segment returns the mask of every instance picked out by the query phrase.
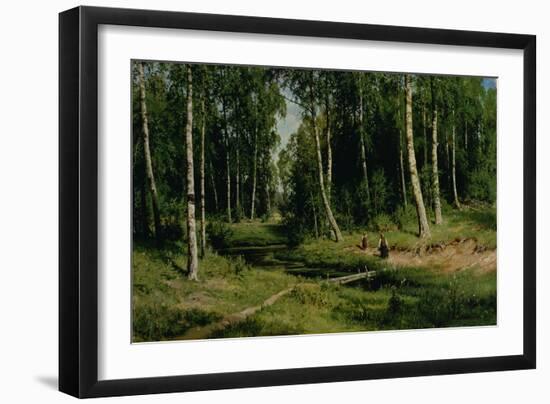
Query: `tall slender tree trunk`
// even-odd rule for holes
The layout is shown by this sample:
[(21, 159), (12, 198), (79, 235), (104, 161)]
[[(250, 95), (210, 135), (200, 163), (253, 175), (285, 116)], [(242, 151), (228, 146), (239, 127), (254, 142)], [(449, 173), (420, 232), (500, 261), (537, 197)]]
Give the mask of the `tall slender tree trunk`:
[(423, 128), (424, 148), (423, 146), (424, 157), (423, 164), (424, 166), (428, 164), (428, 145), (427, 132), (426, 119), (425, 102), (423, 102), (422, 105), (422, 114), (423, 124)]
[(398, 132), (399, 140), (398, 138), (399, 152), (399, 164), (401, 184), (401, 191), (403, 199), (403, 204), (406, 208), (408, 203), (407, 201), (406, 182), (405, 175), (403, 149), (403, 136), (401, 112), (401, 99), (399, 86), (398, 85), (397, 94), (397, 112)]
[(438, 166), (438, 113), (433, 84), (433, 79), (432, 77), (431, 88), (432, 110), (432, 190), (434, 207), (435, 223), (437, 225), (442, 223), (442, 217), (440, 197), (439, 177)]
[(453, 109), (453, 120), (451, 138), (451, 153), (452, 177), (452, 181), (454, 201), (455, 206), (460, 210), (461, 206), (458, 197), (456, 179), (456, 144), (455, 121), (455, 113)]
[(332, 151), (331, 138), (330, 115), (330, 102), (328, 92), (325, 101), (326, 125), (326, 132), (327, 154), (327, 197), (329, 198), (329, 202), (331, 201), (332, 177)]
[(363, 177), (367, 199), (370, 200), (370, 194), (368, 177), (367, 166), (366, 151), (366, 147), (364, 137), (364, 130), (363, 107), (363, 87), (362, 81), (360, 78), (359, 83), (359, 125), (360, 149)]
[(141, 212), (141, 233), (144, 237), (148, 237), (149, 226), (148, 225), (147, 201), (147, 174), (142, 179), (141, 183), (140, 192), (141, 204), (140, 208)]
[(205, 141), (206, 119), (206, 112), (204, 94), (203, 92), (201, 99), (202, 118), (201, 133), (200, 167), (200, 195), (201, 199), (200, 203), (201, 215), (201, 239), (200, 250), (201, 258), (204, 258), (205, 254), (206, 244), (206, 229), (205, 206)]
[(407, 207), (407, 198), (406, 183), (404, 165), (404, 161), (402, 141), (402, 135), (400, 130), (399, 136), (400, 134), (399, 145), (399, 161), (400, 165), (401, 183), (401, 191), (402, 193), (404, 206)]
[(257, 128), (255, 128), (254, 135), (254, 145), (253, 158), (252, 177), (252, 181), (251, 204), (251, 214), (250, 216), (251, 220), (254, 220), (255, 214), (255, 203), (256, 195), (257, 173), (257, 151), (258, 147), (257, 142)]
[(269, 217), (271, 212), (271, 198), (270, 191), (269, 180), (266, 176), (265, 186), (266, 202), (266, 216)]
[(449, 132), (445, 131), (445, 147), (446, 161), (446, 165), (449, 182), (450, 184), (451, 180), (451, 173), (450, 175), (451, 167), (451, 161), (449, 147), (449, 142), (448, 133)]
[(227, 220), (230, 224), (232, 222), (231, 207), (231, 189), (230, 166), (229, 143), (228, 139), (226, 139), (226, 174), (227, 172), (226, 183), (227, 205)]
[(410, 75), (405, 75), (406, 99), (406, 129), (407, 147), (410, 173), (418, 220), (419, 228), (419, 237), (423, 238), (427, 238), (431, 236), (429, 227), (418, 174), (417, 170), (414, 146), (413, 134), (412, 101), (412, 85)]
[(237, 220), (239, 220), (241, 216), (240, 211), (240, 156), (238, 139), (237, 138), (236, 145), (236, 173), (235, 177), (236, 181), (235, 190), (235, 206), (237, 218)]
[(150, 148), (150, 137), (149, 133), (147, 109), (146, 102), (145, 83), (143, 63), (138, 64), (139, 75), (140, 97), (141, 110), (144, 156), (146, 173), (149, 189), (151, 196), (153, 208), (154, 226), (155, 238), (160, 242), (161, 232), (160, 210), (159, 207), (158, 195), (152, 163)]
[(222, 105), (224, 121), (224, 131), (226, 151), (226, 185), (227, 207), (226, 205), (227, 211), (227, 220), (230, 224), (232, 222), (231, 209), (231, 189), (230, 166), (230, 158), (229, 141), (229, 137), (227, 127), (227, 120), (225, 100), (222, 100)]
[(212, 163), (210, 160), (209, 164), (210, 170), (210, 175), (212, 190), (214, 198), (214, 207), (216, 214), (219, 210), (218, 194), (217, 192), (216, 183), (214, 177), (214, 172)]
[(312, 193), (310, 191), (310, 198), (313, 216), (314, 222), (314, 227), (315, 235), (316, 239), (319, 239), (319, 229), (318, 225), (317, 214), (315, 206), (315, 201), (314, 201)]
[(342, 241), (342, 236), (338, 225), (333, 215), (328, 198), (327, 198), (324, 181), (322, 158), (320, 142), (316, 119), (315, 107), (314, 84), (313, 73), (310, 71), (310, 110), (312, 127), (315, 140), (318, 171), (318, 176), (321, 195), (326, 215), (332, 230), (335, 236), (336, 242)]
[(193, 156), (193, 138), (192, 134), (193, 122), (193, 96), (192, 73), (191, 67), (187, 65), (187, 74), (188, 78), (187, 91), (187, 111), (186, 134), (186, 152), (187, 174), (187, 219), (188, 241), (188, 259), (187, 263), (188, 277), (191, 280), (198, 280), (198, 256), (196, 232), (195, 213), (194, 167)]

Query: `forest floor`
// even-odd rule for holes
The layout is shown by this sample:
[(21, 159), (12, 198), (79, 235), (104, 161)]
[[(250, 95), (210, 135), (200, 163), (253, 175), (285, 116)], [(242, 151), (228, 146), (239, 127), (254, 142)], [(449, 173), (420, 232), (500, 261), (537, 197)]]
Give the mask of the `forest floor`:
[[(286, 240), (281, 226), (275, 223), (248, 222), (233, 225), (228, 250), (219, 254), (211, 251), (200, 261), (199, 282), (189, 282), (185, 276), (186, 257), (184, 246), (172, 246), (161, 251), (153, 247), (137, 244), (133, 253), (134, 289), (133, 300), (134, 320), (134, 342), (182, 339), (259, 336), (477, 325), (494, 325), (496, 320), (496, 216), (493, 209), (467, 209), (447, 213), (443, 225), (432, 228), (433, 235), (429, 243), (420, 243), (414, 234), (414, 223), (400, 231), (391, 228), (386, 232), (391, 248), (389, 260), (379, 258), (375, 246), (377, 233), (368, 233), (371, 247), (365, 252), (358, 247), (363, 231), (346, 232), (342, 243), (326, 240), (311, 240), (297, 247), (280, 248)], [(327, 278), (366, 270), (377, 270), (377, 276), (369, 281), (365, 279), (346, 285), (336, 285), (326, 282)]]

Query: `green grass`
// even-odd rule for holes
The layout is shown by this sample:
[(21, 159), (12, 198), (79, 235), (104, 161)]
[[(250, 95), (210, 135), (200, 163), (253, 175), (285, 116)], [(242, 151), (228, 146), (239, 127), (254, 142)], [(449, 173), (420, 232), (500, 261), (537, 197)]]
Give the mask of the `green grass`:
[(296, 277), (277, 270), (269, 271), (253, 270), (241, 259), (231, 259), (209, 252), (205, 258), (200, 261), (199, 282), (188, 281), (185, 275), (186, 257), (184, 248), (166, 248), (161, 252), (153, 248), (140, 245), (135, 245), (133, 255), (133, 342), (168, 340), (180, 336), (193, 327), (205, 325), (220, 319), (224, 316), (261, 303), (268, 297), (296, 282)]
[(170, 340), (181, 336), (191, 328), (216, 322), (225, 316), (259, 304), (271, 295), (292, 285), (297, 285), (295, 289), (277, 302), (243, 321), (216, 332), (209, 337), (215, 338), (283, 335), (458, 326), (465, 325), (488, 325), (496, 323), (496, 272), (477, 274), (474, 269), (451, 275), (417, 268), (405, 268), (380, 272), (376, 278), (347, 286), (332, 285), (323, 281), (296, 277), (277, 271), (248, 268), (241, 260), (230, 260), (212, 253), (200, 263), (200, 282), (191, 282), (185, 278), (182, 268), (186, 257), (174, 251), (162, 254), (153, 249), (137, 246), (134, 255), (134, 292), (133, 299), (134, 321), (134, 342)]
[[(292, 275), (275, 266), (267, 269), (249, 267), (242, 258), (223, 257), (212, 252), (200, 261), (199, 282), (188, 281), (185, 276), (186, 248), (180, 245), (165, 245), (162, 250), (141, 244), (135, 244), (133, 255), (133, 338), (134, 342), (169, 340), (180, 337), (191, 329), (217, 322), (225, 316), (259, 304), (272, 295), (291, 286), (297, 287), (275, 303), (240, 322), (214, 332), (210, 338), (280, 335), (461, 326), (496, 324), (496, 271), (478, 271), (476, 267), (450, 274), (434, 268), (391, 267), (386, 260), (367, 254), (354, 254), (362, 232), (346, 234), (341, 244), (324, 239), (307, 242), (296, 248), (275, 252), (275, 260), (299, 262), (310, 268), (319, 268), (317, 279)], [(432, 237), (429, 243), (449, 242), (456, 239), (473, 238), (480, 245), (490, 249), (496, 247), (496, 214), (492, 207), (444, 211), (444, 224), (432, 227)], [(244, 222), (230, 225), (231, 231), (227, 232), (229, 245), (235, 247), (263, 246), (285, 243), (281, 225), (272, 223)], [(322, 280), (324, 272), (354, 272), (365, 267), (378, 271), (376, 278), (344, 286), (330, 285)], [(417, 248), (420, 244), (414, 233), (416, 223), (406, 220), (400, 229), (385, 232), (392, 247), (407, 250)], [(369, 231), (369, 240), (372, 246), (377, 240), (377, 234)]]
[(242, 222), (229, 225), (232, 233), (227, 241), (227, 247), (233, 247), (265, 246), (279, 244), (285, 244), (287, 241), (282, 225), (273, 223), (264, 223), (257, 221), (250, 222)]
[(331, 285), (326, 283), (310, 282), (300, 286), (275, 305), (269, 307), (242, 322), (217, 332), (212, 338), (231, 337), (287, 335), (363, 331), (428, 328), (496, 324), (496, 279), (494, 273), (480, 277), (467, 272), (457, 276), (428, 273), (424, 270), (413, 269), (392, 272), (374, 282), (363, 282), (354, 287)]

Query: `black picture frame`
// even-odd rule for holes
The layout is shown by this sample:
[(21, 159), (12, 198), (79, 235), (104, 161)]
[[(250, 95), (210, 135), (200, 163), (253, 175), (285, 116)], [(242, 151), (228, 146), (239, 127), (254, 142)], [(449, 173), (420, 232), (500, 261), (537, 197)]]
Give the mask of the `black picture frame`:
[[(313, 21), (159, 11), (86, 7), (78, 7), (59, 14), (59, 284), (59, 387), (61, 391), (80, 398), (283, 385), (495, 371), (536, 368), (536, 97), (536, 36), (526, 35)], [(98, 175), (98, 28), (100, 24), (235, 32), (432, 44), (518, 49), (523, 51), (524, 66), (523, 115), (523, 134), (524, 150), (523, 163), (524, 197), (523, 272), (523, 351), (522, 355), (324, 367), (302, 368), (98, 381)]]

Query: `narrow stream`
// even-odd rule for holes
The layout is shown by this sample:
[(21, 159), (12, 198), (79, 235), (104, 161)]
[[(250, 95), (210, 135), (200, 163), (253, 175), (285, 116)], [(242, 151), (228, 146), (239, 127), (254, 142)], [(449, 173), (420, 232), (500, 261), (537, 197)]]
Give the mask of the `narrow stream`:
[(351, 273), (329, 268), (309, 267), (300, 262), (275, 258), (275, 253), (283, 253), (287, 251), (291, 251), (291, 247), (283, 244), (274, 244), (276, 245), (245, 247), (236, 247), (217, 250), (219, 254), (227, 257), (231, 257), (235, 258), (239, 256), (243, 258), (247, 264), (257, 269), (268, 270), (283, 270), (289, 274), (311, 278), (321, 278), (323, 279), (348, 275)]

